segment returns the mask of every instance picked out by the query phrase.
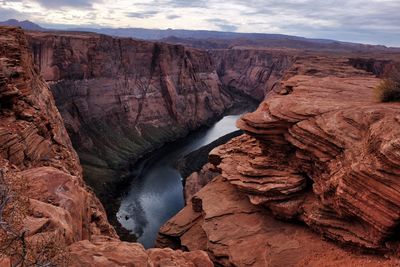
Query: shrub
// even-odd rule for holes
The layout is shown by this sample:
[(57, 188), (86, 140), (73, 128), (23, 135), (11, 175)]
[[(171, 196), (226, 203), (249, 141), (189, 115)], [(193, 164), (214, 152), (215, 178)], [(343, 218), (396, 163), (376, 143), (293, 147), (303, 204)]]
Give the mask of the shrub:
[(46, 266), (50, 267), (61, 266), (68, 266), (68, 256), (65, 243), (58, 234), (53, 232), (47, 233), (37, 234), (33, 236), (27, 236), (27, 231), (24, 226), (24, 218), (30, 213), (29, 200), (26, 196), (27, 185), (27, 181), (20, 176), (4, 170), (0, 168), (0, 265), (3, 266), (5, 265), (26, 267), (27, 266)]
[(375, 92), (378, 99), (382, 102), (400, 102), (400, 72), (396, 69), (392, 69), (386, 76), (380, 84), (375, 88)]

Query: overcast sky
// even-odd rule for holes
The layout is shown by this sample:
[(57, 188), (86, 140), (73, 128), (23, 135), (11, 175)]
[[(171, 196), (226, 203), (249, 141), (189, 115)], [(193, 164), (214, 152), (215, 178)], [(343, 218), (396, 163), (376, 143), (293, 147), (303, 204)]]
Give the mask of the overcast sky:
[(299, 0), (199, 0), (195, 1), (175, 0), (21, 0), (0, 0), (0, 21), (12, 18), (20, 20), (28, 19), (43, 26), (62, 27), (76, 26), (105, 27), (130, 27), (218, 30), (223, 31), (273, 33), (278, 33), (318, 38), (323, 38), (375, 44), (383, 44), (391, 46), (400, 46), (400, 0), (327, 0), (323, 1)]

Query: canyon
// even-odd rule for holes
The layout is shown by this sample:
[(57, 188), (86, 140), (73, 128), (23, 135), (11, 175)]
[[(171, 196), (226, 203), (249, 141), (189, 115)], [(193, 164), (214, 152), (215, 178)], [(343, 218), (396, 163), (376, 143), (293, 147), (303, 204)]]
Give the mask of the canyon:
[[(71, 266), (340, 266), (397, 266), (399, 253), (398, 227), (400, 202), (398, 145), (399, 125), (397, 113), (400, 107), (398, 103), (379, 103), (374, 95), (374, 89), (389, 70), (398, 66), (399, 54), (377, 51), (371, 53), (311, 51), (279, 47), (271, 48), (249, 47), (203, 50), (180, 45), (112, 37), (91, 33), (57, 32), (24, 32), (18, 28), (0, 27), (0, 159), (1, 177), (10, 192), (19, 197), (12, 201), (27, 206), (18, 214), (11, 213), (5, 219), (13, 222), (15, 216), (23, 219), (14, 232), (23, 232), (21, 239), (29, 243), (33, 251), (25, 255), (1, 257), (0, 266), (26, 258), (32, 260), (40, 249), (39, 240), (57, 240), (56, 250), (45, 256)], [(243, 115), (236, 124), (244, 133), (213, 149), (209, 155), (209, 162), (187, 178), (185, 185), (186, 206), (160, 229), (155, 248), (145, 250), (141, 244), (121, 241), (109, 220), (111, 211), (120, 187), (126, 185), (133, 164), (144, 155), (203, 126), (214, 122), (236, 106), (261, 103), (256, 111)], [(71, 260), (60, 259), (58, 251), (66, 253)]]
[(49, 84), (67, 129), (78, 153), (83, 166), (85, 179), (102, 200), (106, 198), (110, 187), (119, 182), (130, 163), (134, 162), (142, 155), (160, 146), (165, 143), (186, 135), (191, 131), (214, 121), (235, 104), (250, 98), (260, 102), (266, 93), (283, 74), (284, 70), (291, 64), (291, 57), (284, 54), (258, 53), (251, 51), (237, 51), (234, 55), (221, 52), (211, 54), (201, 50), (186, 48), (180, 45), (169, 45), (164, 43), (139, 41), (94, 34), (70, 33), (47, 33), (28, 32), (28, 40), (33, 52), (34, 61), (43, 77)]

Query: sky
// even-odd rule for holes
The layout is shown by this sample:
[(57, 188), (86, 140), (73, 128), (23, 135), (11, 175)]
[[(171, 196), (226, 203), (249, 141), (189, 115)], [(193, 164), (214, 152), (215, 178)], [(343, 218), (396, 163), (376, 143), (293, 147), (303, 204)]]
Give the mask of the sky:
[(131, 27), (164, 29), (168, 28), (179, 29), (213, 30), (239, 32), (276, 33), (315, 38), (320, 38), (400, 47), (400, 0), (322, 0), (318, 1), (306, 0), (200, 0), (194, 1), (174, 0), (26, 0), (0, 0), (0, 21), (13, 18), (20, 20), (28, 19), (44, 27), (65, 28), (78, 26), (89, 27)]

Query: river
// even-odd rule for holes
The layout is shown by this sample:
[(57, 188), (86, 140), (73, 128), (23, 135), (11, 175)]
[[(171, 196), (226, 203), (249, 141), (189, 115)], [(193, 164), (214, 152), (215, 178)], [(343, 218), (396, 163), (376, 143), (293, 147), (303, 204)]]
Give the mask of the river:
[(235, 122), (241, 115), (230, 115), (224, 117), (210, 128), (199, 131), (190, 135), (182, 140), (168, 145), (169, 147), (166, 152), (148, 162), (139, 176), (134, 179), (127, 194), (122, 199), (120, 207), (117, 216), (118, 220), (124, 228), (130, 231), (138, 237), (138, 241), (147, 248), (153, 247), (160, 227), (180, 210), (184, 207), (182, 178), (178, 170), (173, 167), (174, 163), (181, 157), (203, 146), (208, 144), (222, 136), (237, 130)]

